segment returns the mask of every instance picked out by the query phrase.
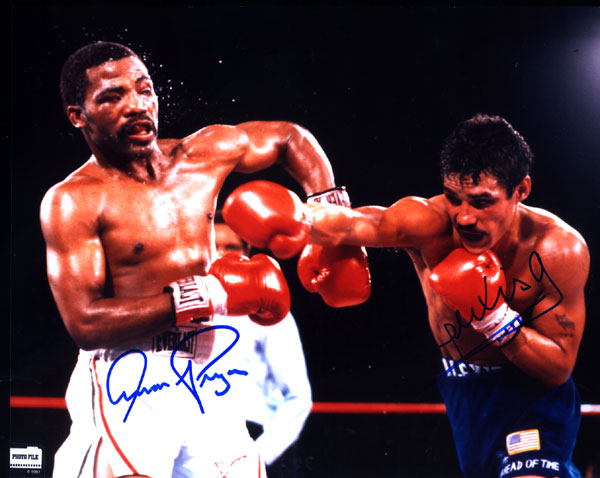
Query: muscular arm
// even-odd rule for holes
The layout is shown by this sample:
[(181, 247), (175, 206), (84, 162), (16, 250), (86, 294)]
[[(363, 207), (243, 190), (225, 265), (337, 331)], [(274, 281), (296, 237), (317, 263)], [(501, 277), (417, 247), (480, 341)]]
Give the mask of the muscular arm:
[(424, 241), (441, 236), (451, 231), (451, 226), (438, 197), (428, 200), (412, 196), (401, 199), (388, 208), (376, 206), (369, 206), (353, 209), (327, 205), (311, 205), (314, 220), (311, 239), (316, 243), (327, 245), (349, 244), (370, 247), (419, 247)]
[(589, 270), (589, 252), (582, 238), (563, 238), (559, 241), (541, 247), (539, 253), (539, 261), (535, 255), (530, 263), (532, 275), (544, 287), (540, 300), (534, 308), (532, 316), (534, 320), (522, 327), (521, 332), (514, 340), (502, 349), (506, 357), (525, 372), (550, 386), (556, 386), (565, 382), (571, 374), (575, 363), (584, 328), (585, 316), (584, 288)]
[(80, 348), (87, 349), (106, 348), (119, 345), (128, 345), (149, 338), (170, 327), (171, 302), (167, 293), (141, 298), (105, 298), (106, 273), (104, 251), (100, 241), (98, 219), (91, 201), (64, 187), (51, 190), (44, 198), (41, 208), (41, 223), (47, 247), (47, 270), (49, 282), (60, 313), (67, 329)]
[(307, 194), (320, 192), (335, 186), (334, 177), (330, 163), (322, 148), (311, 133), (307, 130), (295, 124), (287, 122), (274, 122), (254, 121), (240, 124), (236, 126), (246, 134), (248, 143), (243, 155), (234, 170), (241, 172), (254, 172), (265, 168), (279, 162), (285, 170), (299, 183)]

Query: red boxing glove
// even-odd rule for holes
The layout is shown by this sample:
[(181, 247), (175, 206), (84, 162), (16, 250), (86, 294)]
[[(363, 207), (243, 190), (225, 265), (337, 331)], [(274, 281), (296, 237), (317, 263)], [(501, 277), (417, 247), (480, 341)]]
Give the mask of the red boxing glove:
[[(308, 244), (304, 249), (299, 259), (297, 267), (299, 279), (305, 288), (310, 292), (320, 294), (326, 304), (332, 307), (345, 307), (362, 304), (369, 298), (371, 284), (366, 252), (365, 248), (358, 246), (324, 246)], [(336, 187), (320, 193), (311, 195), (307, 198), (307, 203), (327, 203), (347, 207), (351, 206), (349, 197), (344, 187)]]
[(299, 259), (297, 268), (300, 281), (309, 292), (320, 294), (326, 304), (332, 307), (346, 307), (361, 304), (369, 298), (371, 289), (371, 284), (366, 252), (363, 248), (356, 246), (337, 246), (333, 247), (316, 245), (311, 245), (306, 246)]
[(505, 300), (503, 292), (506, 288), (506, 280), (500, 261), (492, 251), (487, 251), (478, 255), (472, 254), (461, 248), (453, 251), (441, 262), (434, 268), (429, 278), (430, 284), (436, 293), (441, 296), (448, 306), (459, 311), (463, 319), (471, 322), (471, 326), (477, 331), (483, 334), (496, 345), (503, 345), (510, 338), (514, 337), (513, 332), (519, 329), (521, 322), (520, 315), (516, 312), (511, 310)]
[(254, 321), (262, 325), (272, 325), (278, 323), (289, 313), (291, 300), (288, 285), (278, 263), (270, 257), (264, 254), (257, 254), (250, 258), (234, 253), (228, 253), (219, 258), (211, 265), (210, 274), (214, 276), (219, 280), (227, 294), (226, 313), (232, 316), (247, 315)]
[(262, 325), (272, 325), (280, 321), (288, 314), (290, 307), (290, 295), (287, 283), (279, 266), (275, 260), (263, 254), (257, 254), (250, 259), (240, 254), (229, 253), (216, 260), (211, 266), (208, 276), (191, 276), (171, 283), (166, 289), (172, 295), (176, 327), (197, 318), (211, 319), (214, 314), (235, 316), (248, 314), (252, 320)]
[(271, 250), (276, 257), (284, 259), (290, 258), (298, 254), (308, 241), (312, 220), (307, 209), (295, 193), (276, 183), (262, 180), (255, 180), (247, 183), (235, 189), (226, 200), (223, 207), (223, 217), (226, 223), (245, 241), (254, 246), (262, 249), (267, 248)]

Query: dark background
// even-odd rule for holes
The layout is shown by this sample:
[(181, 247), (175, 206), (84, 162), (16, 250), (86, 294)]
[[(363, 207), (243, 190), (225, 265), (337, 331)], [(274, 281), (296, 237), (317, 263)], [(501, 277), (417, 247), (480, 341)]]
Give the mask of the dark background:
[[(118, 41), (131, 47), (146, 60), (160, 97), (160, 137), (182, 137), (212, 122), (233, 124), (248, 120), (289, 120), (305, 126), (315, 135), (331, 160), (338, 184), (347, 185), (354, 206), (373, 204), (388, 205), (406, 194), (429, 196), (439, 193), (438, 156), (443, 138), (457, 122), (477, 112), (501, 114), (524, 136), (534, 150), (533, 191), (526, 204), (551, 210), (580, 231), (587, 240), (593, 260), (586, 292), (588, 321), (574, 375), (584, 403), (600, 403), (597, 364), (598, 311), (600, 306), (597, 252), (599, 244), (600, 72), (600, 8), (350, 7), (114, 7), (88, 8), (39, 6), (11, 8), (11, 125), (9, 138), (11, 175), (10, 384), (12, 395), (63, 396), (78, 351), (62, 325), (46, 281), (44, 244), (37, 215), (43, 193), (90, 157), (82, 135), (69, 125), (61, 110), (58, 88), (59, 71), (70, 52), (96, 39)], [(390, 249), (369, 249), (373, 288), (371, 300), (351, 309), (331, 309), (301, 287), (295, 273), (295, 259), (282, 262), (293, 296), (292, 308), (301, 332), (315, 401), (440, 402), (434, 378), (440, 372), (439, 353), (428, 328), (424, 299), (407, 254)], [(312, 415), (298, 445), (305, 477), (457, 476), (458, 467), (445, 415)], [(46, 456), (46, 475), (50, 475), (52, 455), (68, 433), (69, 421), (66, 411), (12, 409), (9, 442), (42, 446)], [(583, 469), (598, 451), (598, 417), (584, 417), (575, 455), (576, 464)], [(258, 177), (275, 180), (302, 193), (290, 179), (275, 168), (252, 177), (235, 175), (228, 181), (219, 202), (239, 183)]]

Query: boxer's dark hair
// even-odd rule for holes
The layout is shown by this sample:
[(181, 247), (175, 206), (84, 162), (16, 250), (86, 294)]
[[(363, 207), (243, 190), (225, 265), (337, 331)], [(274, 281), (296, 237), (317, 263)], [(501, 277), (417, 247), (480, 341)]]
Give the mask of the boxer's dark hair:
[(533, 160), (533, 154), (529, 146), (518, 132), (504, 119), (498, 116), (492, 116), (481, 114), (476, 115), (460, 123), (446, 138), (443, 144), (441, 154), (441, 172), (442, 178), (457, 174), (461, 181), (472, 180), (474, 184), (478, 184), (481, 174), (486, 173), (490, 174), (497, 178), (500, 185), (504, 187), (508, 196), (512, 195), (516, 187), (530, 171)]
[(99, 41), (82, 47), (69, 56), (62, 69), (60, 79), (60, 91), (64, 111), (70, 105), (74, 105), (83, 106), (85, 96), (89, 83), (86, 73), (87, 69), (100, 65), (108, 61), (113, 61), (132, 56), (139, 58), (139, 56), (129, 48), (123, 45), (113, 42)]

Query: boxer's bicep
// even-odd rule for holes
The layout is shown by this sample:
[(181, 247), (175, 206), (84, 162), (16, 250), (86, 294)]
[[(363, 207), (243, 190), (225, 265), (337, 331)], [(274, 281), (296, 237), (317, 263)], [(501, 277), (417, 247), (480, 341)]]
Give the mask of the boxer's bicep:
[(314, 242), (327, 245), (349, 244), (375, 248), (380, 247), (420, 247), (426, 240), (431, 240), (448, 232), (451, 227), (443, 215), (426, 200), (415, 197), (406, 197), (398, 201), (388, 208), (377, 206), (366, 206), (353, 209), (329, 205), (309, 205), (313, 211), (314, 220), (312, 238)]
[(289, 141), (293, 132), (293, 128), (291, 124), (283, 122), (269, 121), (252, 121), (237, 125), (237, 129), (240, 135), (240, 141), (245, 147), (235, 171), (242, 172), (254, 172), (272, 165), (279, 160), (282, 160)]
[(85, 312), (93, 300), (101, 297), (104, 289), (106, 276), (104, 251), (101, 244), (96, 220), (79, 207), (73, 197), (67, 193), (60, 193), (43, 200), (41, 212), (41, 219), (47, 253), (47, 275), (52, 292), (62, 317), (68, 329), (85, 316)]
[(532, 326), (538, 332), (558, 345), (557, 356), (570, 373), (575, 363), (584, 328), (586, 316), (585, 298), (584, 289), (588, 278), (590, 261), (587, 246), (579, 237), (563, 235), (559, 241), (547, 241), (552, 244), (541, 245), (539, 254), (533, 255), (530, 261), (530, 269), (532, 276), (542, 285), (542, 292), (533, 310), (532, 316), (534, 320)]
[(235, 169), (237, 172), (250, 173), (267, 168), (276, 163), (280, 164), (287, 173), (300, 184), (307, 194), (318, 192), (331, 188), (335, 185), (332, 168), (324, 151), (316, 139), (308, 130), (294, 123), (279, 121), (254, 121), (238, 124), (237, 129), (241, 132), (240, 141), (244, 146), (243, 152)]
[(544, 301), (534, 308), (533, 315), (533, 322), (526, 320), (520, 334), (513, 341), (502, 349), (508, 359), (528, 374), (551, 386), (556, 386), (565, 382), (571, 374), (574, 368), (581, 339), (585, 320), (585, 309), (583, 295), (579, 297), (552, 297), (546, 296)]
[(530, 317), (525, 317), (522, 332), (503, 349), (504, 354), (517, 366), (534, 377), (552, 386), (559, 385), (568, 379), (574, 367), (584, 328), (586, 311), (585, 306), (584, 288), (589, 272), (589, 254), (584, 242), (576, 236), (560, 232), (538, 244), (536, 252), (531, 255), (529, 266), (533, 282), (541, 288)]

